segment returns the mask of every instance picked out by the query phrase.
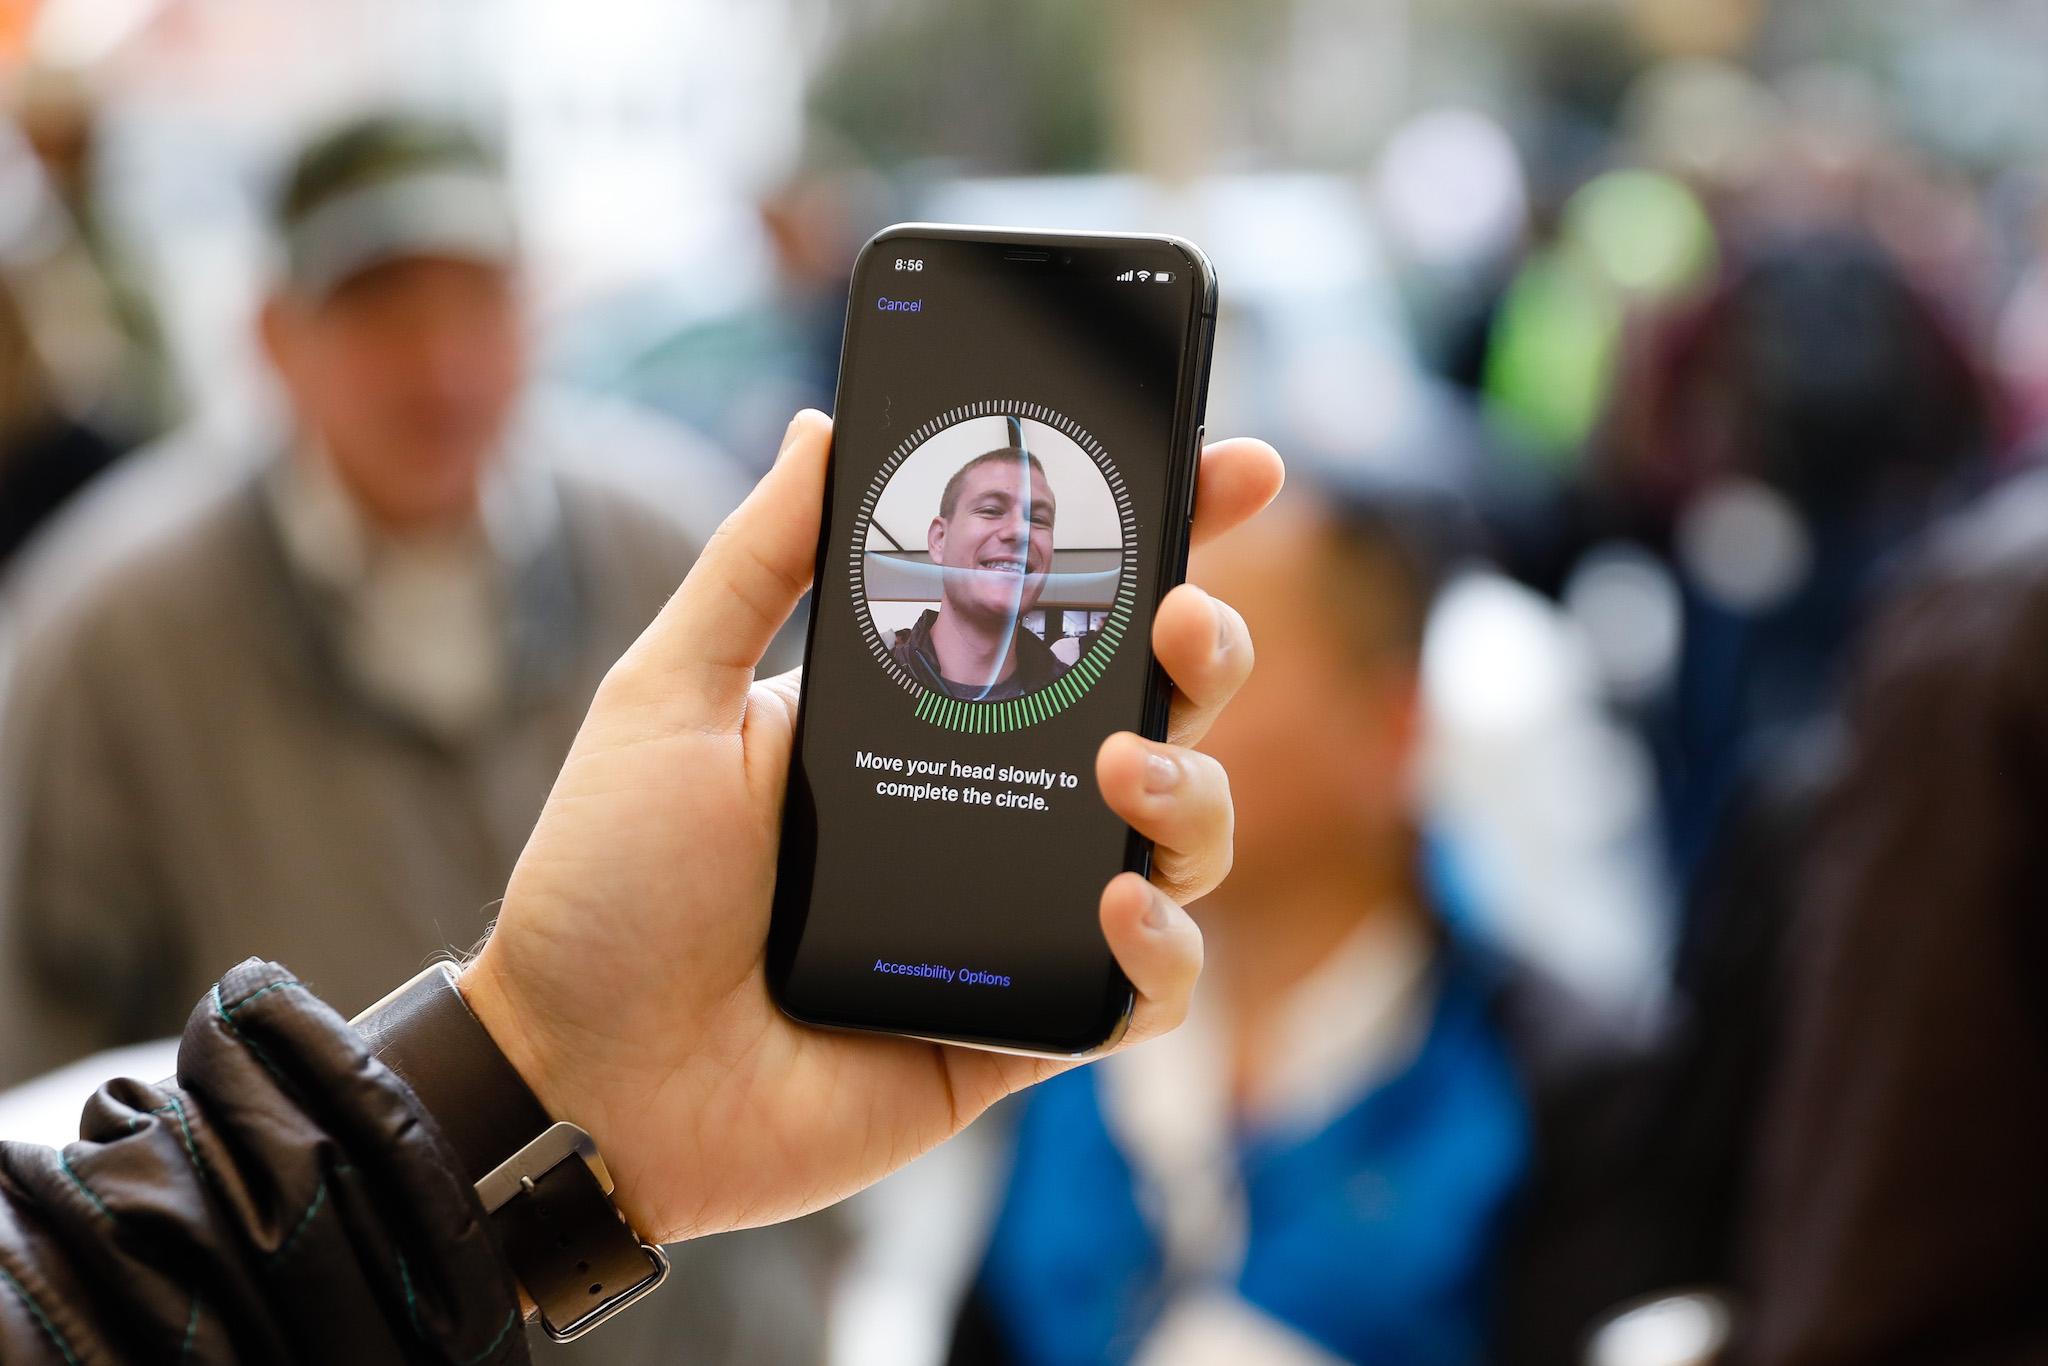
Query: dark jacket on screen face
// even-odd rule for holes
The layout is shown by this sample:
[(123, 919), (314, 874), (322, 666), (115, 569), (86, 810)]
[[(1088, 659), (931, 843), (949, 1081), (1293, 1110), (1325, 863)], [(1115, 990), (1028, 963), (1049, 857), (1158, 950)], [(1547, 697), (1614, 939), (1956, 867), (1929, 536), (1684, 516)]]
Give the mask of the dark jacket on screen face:
[(921, 686), (945, 696), (968, 701), (1003, 701), (1028, 694), (1056, 680), (1067, 668), (1043, 641), (1019, 624), (1015, 630), (1015, 667), (1010, 676), (983, 690), (979, 685), (947, 679), (941, 674), (930, 636), (939, 613), (926, 609), (910, 632), (893, 646), (890, 654)]
[(360, 1036), (281, 967), (252, 960), (232, 969), (194, 1009), (182, 1039), (177, 1078), (152, 1085), (120, 1080), (101, 1088), (86, 1107), (79, 1141), (62, 1150), (0, 1142), (0, 1360), (11, 1366), (77, 1366), (99, 1363), (510, 1363), (529, 1360), (513, 1277), (453, 1154), (405, 1084), (369, 1053)]

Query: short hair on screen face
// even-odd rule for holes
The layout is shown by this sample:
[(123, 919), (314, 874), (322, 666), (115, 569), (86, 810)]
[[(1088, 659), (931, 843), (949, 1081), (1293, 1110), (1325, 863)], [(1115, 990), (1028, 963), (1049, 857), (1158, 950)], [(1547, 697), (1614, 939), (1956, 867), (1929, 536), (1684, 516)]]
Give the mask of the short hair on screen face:
[(1044, 467), (1036, 455), (1013, 445), (989, 450), (971, 458), (954, 473), (943, 487), (939, 507), (939, 516), (943, 519), (950, 519), (956, 508), (962, 486), (967, 475), (973, 470), (983, 465), (1000, 460), (1016, 461), (1020, 459), (1027, 461), (1033, 471), (1045, 478)]

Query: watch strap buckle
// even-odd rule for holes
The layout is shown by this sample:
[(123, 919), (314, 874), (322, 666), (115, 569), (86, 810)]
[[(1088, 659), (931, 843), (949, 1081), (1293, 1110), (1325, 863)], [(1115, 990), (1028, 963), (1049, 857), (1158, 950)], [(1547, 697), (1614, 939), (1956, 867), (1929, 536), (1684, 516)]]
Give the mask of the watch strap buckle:
[[(488, 1215), (496, 1216), (523, 1197), (536, 1201), (539, 1185), (567, 1161), (580, 1161), (605, 1197), (611, 1194), (615, 1186), (593, 1138), (577, 1125), (564, 1121), (556, 1122), (474, 1183), (476, 1195)], [(565, 1343), (585, 1334), (658, 1288), (670, 1273), (670, 1260), (659, 1246), (634, 1239), (648, 1264), (648, 1274), (558, 1325), (549, 1317), (546, 1304), (541, 1304), (540, 1323), (550, 1340)]]
[(475, 1191), (486, 1212), (493, 1215), (521, 1193), (531, 1194), (533, 1184), (571, 1156), (582, 1158), (607, 1196), (611, 1195), (615, 1186), (593, 1138), (576, 1124), (558, 1121), (475, 1182)]

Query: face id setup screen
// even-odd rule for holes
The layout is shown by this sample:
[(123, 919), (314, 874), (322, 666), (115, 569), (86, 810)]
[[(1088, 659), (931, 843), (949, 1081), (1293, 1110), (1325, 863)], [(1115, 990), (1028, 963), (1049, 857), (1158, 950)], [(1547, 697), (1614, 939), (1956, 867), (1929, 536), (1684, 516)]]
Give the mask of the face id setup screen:
[(1070, 1021), (1078, 1040), (1121, 988), (1097, 922), (1101, 889), (1130, 859), (1130, 831), (1104, 806), (1094, 779), (1094, 754), (1108, 733), (1139, 726), (1149, 690), (1151, 611), (1167, 574), (1165, 519), (1182, 515), (1170, 461), (1184, 344), (1200, 301), (1176, 252), (1138, 242), (1125, 260), (1064, 271), (1019, 269), (988, 243), (878, 242), (855, 276), (801, 738), (791, 777), (792, 827), (816, 840), (812, 858), (786, 859), (777, 904), (802, 899), (801, 949), (789, 965), (787, 992), (817, 1014), (886, 1024), (894, 1008), (925, 1026), (957, 1017), (961, 1033), (1045, 1034), (1048, 1019)]

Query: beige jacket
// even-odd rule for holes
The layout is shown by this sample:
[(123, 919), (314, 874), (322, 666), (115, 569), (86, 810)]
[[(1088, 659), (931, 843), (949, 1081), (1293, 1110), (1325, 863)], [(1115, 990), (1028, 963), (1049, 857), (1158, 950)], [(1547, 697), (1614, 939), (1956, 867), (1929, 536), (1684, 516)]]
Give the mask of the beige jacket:
[(368, 1005), (440, 949), (469, 947), (480, 937), (600, 677), (682, 580), (696, 548), (677, 524), (611, 490), (558, 475), (560, 517), (550, 545), (517, 573), (507, 595), (512, 691), (495, 720), (460, 741), (434, 738), (377, 706), (343, 674), (319, 591), (289, 564), (260, 478), (230, 488), (95, 580), (20, 645), (0, 732), (0, 785), (6, 793), (0, 902), (0, 1085), (95, 1049), (178, 1032), (193, 1001), (228, 967), (253, 954), (287, 963), (345, 1015)]

